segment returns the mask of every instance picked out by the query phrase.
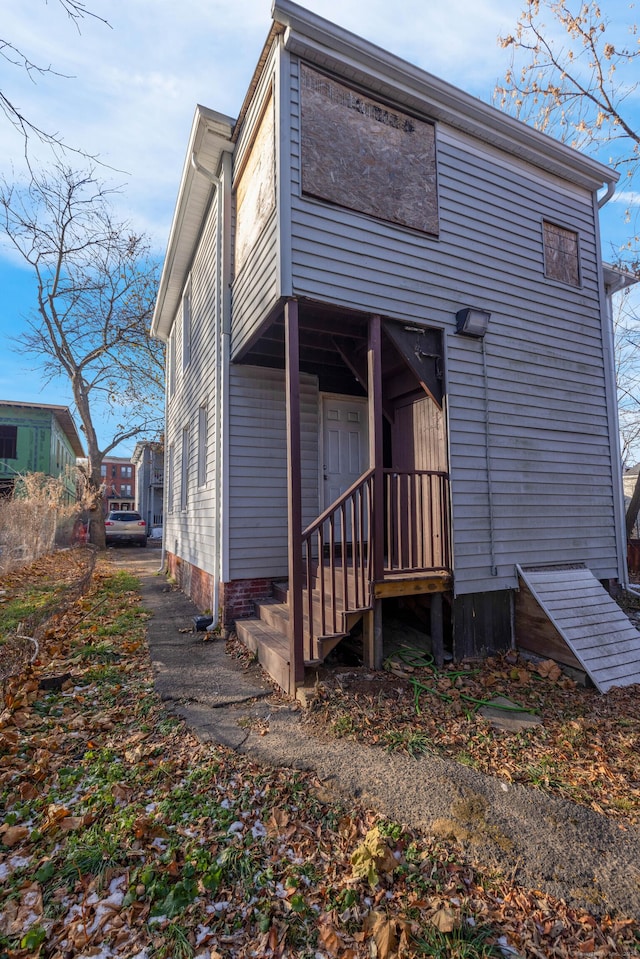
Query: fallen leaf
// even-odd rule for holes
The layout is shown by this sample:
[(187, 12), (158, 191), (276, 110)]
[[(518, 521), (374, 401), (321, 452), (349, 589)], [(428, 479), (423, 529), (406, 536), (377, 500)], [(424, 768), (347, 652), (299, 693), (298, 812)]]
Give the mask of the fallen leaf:
[(452, 932), (456, 925), (454, 913), (446, 906), (442, 906), (430, 917), (430, 921), (441, 933), (448, 933)]
[(28, 838), (30, 834), (30, 831), (27, 827), (18, 825), (10, 826), (0, 827), (0, 833), (2, 836), (2, 842), (7, 846), (12, 847), (22, 842)]
[(388, 959), (395, 954), (398, 944), (398, 939), (395, 922), (388, 919), (383, 913), (375, 912), (370, 913), (365, 924), (365, 928), (373, 938), (377, 949), (377, 959)]

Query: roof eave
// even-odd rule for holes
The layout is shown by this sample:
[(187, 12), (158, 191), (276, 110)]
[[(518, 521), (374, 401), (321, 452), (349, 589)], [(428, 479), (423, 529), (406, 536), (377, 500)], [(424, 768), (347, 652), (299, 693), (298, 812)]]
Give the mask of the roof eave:
[(209, 202), (214, 185), (213, 180), (197, 171), (193, 163), (192, 158), (215, 179), (219, 170), (222, 154), (226, 151), (233, 152), (232, 134), (235, 123), (235, 119), (198, 105), (195, 112), (162, 271), (151, 328), (151, 336), (167, 341), (184, 284), (201, 229), (203, 216)]
[(53, 404), (40, 404), (20, 401), (0, 400), (0, 406), (4, 406), (45, 411), (52, 414), (57, 420), (62, 430), (67, 438), (76, 457), (81, 458), (86, 457), (79, 434), (69, 408), (65, 406)]
[(640, 277), (633, 272), (608, 263), (603, 263), (603, 272), (605, 285), (609, 294), (615, 294), (634, 285), (640, 281)]
[(602, 185), (617, 182), (619, 174), (609, 168), (454, 86), (288, 0), (273, 0), (272, 18), (285, 26), (284, 44), (289, 51), (328, 70), (348, 77), (397, 101), (402, 101), (432, 118), (457, 128), (591, 191), (599, 189)]

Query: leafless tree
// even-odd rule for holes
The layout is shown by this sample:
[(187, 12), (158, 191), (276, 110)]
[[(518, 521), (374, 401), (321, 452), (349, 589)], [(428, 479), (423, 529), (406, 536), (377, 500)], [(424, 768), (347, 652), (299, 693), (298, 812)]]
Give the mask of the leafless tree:
[[(616, 379), (618, 391), (618, 401), (622, 462), (625, 469), (636, 465), (640, 460), (640, 364), (638, 359), (640, 351), (640, 319), (627, 290), (618, 297), (614, 316)], [(626, 522), (627, 536), (631, 538), (640, 509), (640, 479), (636, 484), (626, 511)]]
[[(38, 358), (43, 374), (49, 381), (61, 375), (68, 378), (88, 450), (88, 484), (95, 497), (92, 506), (92, 537), (97, 546), (104, 546), (104, 527), (100, 497), (102, 459), (122, 442), (137, 436), (155, 437), (162, 429), (163, 365), (162, 347), (147, 336), (157, 287), (157, 265), (150, 256), (146, 239), (131, 232), (127, 225), (112, 220), (109, 191), (95, 179), (93, 171), (80, 173), (60, 164), (49, 174), (35, 175), (24, 189), (4, 182), (0, 187), (0, 221), (11, 244), (35, 274), (37, 301), (26, 333), (15, 339), (21, 350)], [(96, 414), (106, 423), (112, 437), (101, 446), (95, 426)]]

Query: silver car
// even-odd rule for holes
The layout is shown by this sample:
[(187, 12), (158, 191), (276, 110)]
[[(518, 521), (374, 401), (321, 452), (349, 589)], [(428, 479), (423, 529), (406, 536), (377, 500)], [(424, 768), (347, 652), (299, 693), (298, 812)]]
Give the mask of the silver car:
[(120, 510), (110, 512), (105, 521), (106, 544), (111, 545), (117, 543), (131, 543), (143, 547), (147, 547), (147, 534), (146, 523), (137, 511)]

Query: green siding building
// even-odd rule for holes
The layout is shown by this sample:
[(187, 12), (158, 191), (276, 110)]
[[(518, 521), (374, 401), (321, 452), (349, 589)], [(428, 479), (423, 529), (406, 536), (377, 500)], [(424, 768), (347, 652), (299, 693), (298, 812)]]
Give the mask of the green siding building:
[(24, 473), (40, 472), (55, 478), (61, 476), (65, 477), (70, 499), (75, 498), (76, 493), (72, 470), (77, 458), (85, 455), (77, 430), (68, 408), (63, 406), (43, 405), (10, 401), (0, 401), (0, 492), (7, 492), (13, 489), (17, 477)]

